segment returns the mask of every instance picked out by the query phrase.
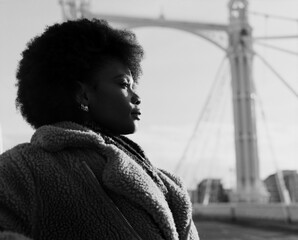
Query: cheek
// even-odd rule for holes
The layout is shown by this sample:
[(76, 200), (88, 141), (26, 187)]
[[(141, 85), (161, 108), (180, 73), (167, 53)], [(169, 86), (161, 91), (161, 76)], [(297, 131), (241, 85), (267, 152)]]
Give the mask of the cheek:
[(107, 114), (111, 115), (124, 114), (128, 112), (130, 107), (129, 106), (129, 101), (127, 96), (121, 92), (102, 92), (98, 97), (95, 104), (97, 105), (97, 111), (102, 111), (102, 114)]
[(119, 96), (115, 96), (113, 103), (112, 103), (115, 109), (120, 114), (128, 114), (128, 113), (130, 110), (130, 106), (128, 98), (123, 95), (117, 95)]

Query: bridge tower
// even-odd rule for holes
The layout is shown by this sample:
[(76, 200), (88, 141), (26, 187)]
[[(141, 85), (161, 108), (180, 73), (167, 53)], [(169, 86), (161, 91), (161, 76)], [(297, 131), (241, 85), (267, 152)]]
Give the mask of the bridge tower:
[(253, 60), (252, 39), (252, 29), (248, 22), (247, 13), (248, 0), (231, 0), (229, 3), (230, 16), (229, 35), (229, 44), (228, 53), (231, 69), (233, 105), (234, 123), (235, 146), (236, 158), (236, 167), (237, 189), (235, 196), (237, 202), (262, 202), (266, 201), (267, 193), (260, 178), (257, 138), (255, 111), (255, 91), (253, 82), (252, 65)]
[(268, 196), (260, 178), (256, 128), (254, 92), (254, 87), (252, 79), (252, 63), (253, 59), (252, 40), (252, 29), (248, 23), (247, 12), (248, 0), (230, 0), (228, 5), (230, 13), (230, 25), (209, 23), (169, 20), (163, 15), (156, 19), (124, 16), (108, 15), (90, 12), (90, 0), (58, 0), (62, 8), (64, 20), (73, 20), (81, 17), (88, 18), (101, 18), (120, 27), (131, 28), (154, 26), (172, 28), (191, 33), (205, 39), (226, 52), (230, 60), (232, 83), (235, 138), (236, 164), (237, 186), (236, 192), (234, 196), (236, 202), (264, 202)]

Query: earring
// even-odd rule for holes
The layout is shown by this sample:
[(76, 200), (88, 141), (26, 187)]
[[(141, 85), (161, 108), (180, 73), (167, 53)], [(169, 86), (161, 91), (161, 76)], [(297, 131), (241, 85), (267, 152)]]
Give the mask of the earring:
[(81, 104), (80, 105), (81, 110), (85, 111), (83, 112), (88, 112), (89, 111), (89, 107), (87, 105)]

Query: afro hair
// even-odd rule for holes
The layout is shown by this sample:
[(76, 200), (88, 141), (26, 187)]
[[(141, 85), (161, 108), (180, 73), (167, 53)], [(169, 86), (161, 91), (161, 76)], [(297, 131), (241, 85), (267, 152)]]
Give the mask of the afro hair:
[(79, 123), (83, 121), (82, 113), (76, 100), (76, 95), (78, 88), (78, 82), (90, 82), (96, 70), (104, 66), (112, 59), (117, 59), (127, 66), (130, 70), (135, 81), (137, 81), (142, 71), (140, 64), (144, 54), (143, 49), (137, 42), (135, 34), (128, 30), (113, 29), (105, 20), (92, 19), (94, 20), (81, 19), (74, 21), (69, 21), (47, 27), (41, 35), (34, 38), (28, 43), (26, 49), (23, 51), (16, 75), (17, 79), (17, 92), (16, 105), (25, 119), (33, 128), (37, 128), (43, 125), (51, 124), (62, 121), (71, 121)]

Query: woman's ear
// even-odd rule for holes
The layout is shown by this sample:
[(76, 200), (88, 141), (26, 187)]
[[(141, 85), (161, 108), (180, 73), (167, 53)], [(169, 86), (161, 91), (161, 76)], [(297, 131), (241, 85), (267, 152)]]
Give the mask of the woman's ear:
[(89, 105), (88, 92), (88, 86), (86, 84), (81, 82), (77, 82), (77, 87), (78, 85), (77, 89), (76, 98), (77, 103), (80, 105), (88, 106)]

